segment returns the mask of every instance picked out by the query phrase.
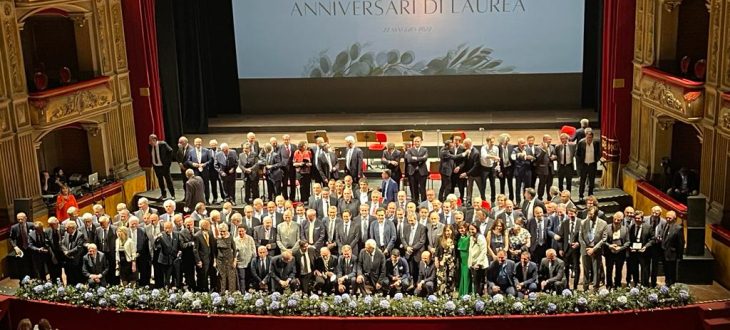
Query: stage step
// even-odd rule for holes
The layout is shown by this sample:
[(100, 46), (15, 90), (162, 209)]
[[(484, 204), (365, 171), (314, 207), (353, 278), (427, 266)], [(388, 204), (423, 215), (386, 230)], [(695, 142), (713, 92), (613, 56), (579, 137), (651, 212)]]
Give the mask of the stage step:
[(704, 319), (723, 318), (730, 318), (730, 302), (724, 301), (725, 302), (720, 302), (708, 304), (701, 305), (701, 312)]
[(703, 326), (705, 330), (730, 330), (730, 318), (726, 317), (724, 318), (719, 318), (705, 319), (703, 322)]

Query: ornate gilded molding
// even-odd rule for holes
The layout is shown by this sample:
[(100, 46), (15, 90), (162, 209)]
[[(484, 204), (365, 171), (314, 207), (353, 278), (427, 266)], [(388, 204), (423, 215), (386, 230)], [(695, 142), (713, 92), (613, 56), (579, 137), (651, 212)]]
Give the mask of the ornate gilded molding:
[(12, 91), (16, 93), (22, 93), (25, 89), (23, 77), (21, 76), (22, 72), (19, 45), (17, 23), (13, 13), (13, 9), (11, 3), (7, 2), (3, 4), (4, 21), (2, 22), (4, 31), (3, 36), (7, 49), (7, 55), (11, 78)]
[(664, 82), (658, 81), (654, 81), (650, 86), (642, 89), (643, 96), (673, 110), (680, 111), (682, 110), (682, 102), (674, 96), (671, 90)]
[(671, 118), (665, 117), (661, 117), (656, 119), (657, 121), (657, 125), (660, 130), (665, 131), (673, 127), (675, 120)]
[(122, 9), (120, 1), (115, 1), (111, 6), (111, 13), (112, 25), (114, 37), (114, 45), (116, 52), (116, 58), (117, 68), (127, 68), (126, 45), (124, 37), (123, 22)]
[(86, 90), (77, 92), (68, 96), (67, 97), (65, 103), (50, 111), (50, 120), (57, 120), (76, 113), (80, 114), (86, 110), (89, 110), (107, 105), (111, 103), (111, 99), (106, 95), (97, 94), (91, 91)]
[(678, 7), (682, 4), (683, 0), (665, 0), (663, 3), (663, 5), (666, 11), (671, 13), (672, 12)]
[(688, 122), (693, 122), (699, 120), (704, 116), (705, 106), (704, 83), (692, 81), (670, 75), (655, 68), (645, 67), (642, 71), (640, 86), (640, 93), (643, 102), (651, 103), (656, 108), (680, 118), (684, 118)]
[(720, 27), (720, 21), (722, 14), (719, 10), (721, 0), (706, 0), (713, 3), (707, 8), (710, 12), (710, 31), (708, 43), (709, 43), (707, 82), (717, 82), (718, 64), (721, 60), (720, 55), (720, 40), (721, 36)]
[(100, 53), (100, 58), (103, 72), (106, 73), (113, 71), (110, 65), (109, 47), (107, 42), (108, 34), (106, 19), (107, 14), (106, 10), (106, 6), (104, 0), (96, 0), (96, 5), (95, 3), (96, 11), (97, 27), (98, 45)]
[(31, 107), (31, 123), (38, 128), (57, 125), (57, 124), (71, 120), (77, 121), (87, 114), (93, 113), (98, 109), (111, 105), (114, 99), (114, 93), (111, 84), (111, 78), (107, 77), (101, 77), (93, 80), (77, 83), (77, 84), (56, 89), (33, 94), (29, 95), (29, 103)]
[(71, 15), (70, 18), (74, 23), (77, 28), (84, 28), (88, 23), (88, 17), (85, 15)]

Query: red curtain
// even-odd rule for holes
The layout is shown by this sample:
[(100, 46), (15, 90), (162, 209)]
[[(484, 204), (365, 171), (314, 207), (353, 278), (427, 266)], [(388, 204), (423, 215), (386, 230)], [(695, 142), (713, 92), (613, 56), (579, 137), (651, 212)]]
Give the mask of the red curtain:
[(164, 140), (164, 133), (158, 61), (157, 38), (155, 15), (155, 0), (122, 0), (124, 19), (124, 28), (127, 46), (127, 54), (130, 72), (130, 79), (133, 101), (135, 125), (140, 165), (144, 167), (151, 167), (150, 155), (147, 151), (148, 139), (149, 134), (155, 133), (160, 140)]
[(635, 12), (636, 0), (605, 0), (603, 11), (603, 37), (602, 60), (601, 103), (601, 130), (603, 145), (603, 155), (610, 161), (619, 161), (627, 164), (629, 156), (629, 140), (631, 136), (631, 98), (633, 71), (633, 63)]

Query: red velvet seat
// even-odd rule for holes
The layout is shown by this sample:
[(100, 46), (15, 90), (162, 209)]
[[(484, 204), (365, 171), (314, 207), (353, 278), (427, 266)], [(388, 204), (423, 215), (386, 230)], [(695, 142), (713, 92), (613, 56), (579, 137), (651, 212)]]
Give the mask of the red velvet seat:
[(575, 127), (566, 125), (561, 128), (560, 133), (564, 133), (571, 137), (574, 136), (575, 133), (577, 129)]

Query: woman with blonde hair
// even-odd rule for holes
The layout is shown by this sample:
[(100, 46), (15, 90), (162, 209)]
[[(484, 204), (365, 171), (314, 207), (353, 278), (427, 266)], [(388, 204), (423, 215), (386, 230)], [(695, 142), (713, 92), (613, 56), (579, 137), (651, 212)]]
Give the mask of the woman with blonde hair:
[(123, 226), (117, 227), (117, 237), (115, 245), (116, 261), (116, 273), (120, 278), (122, 285), (127, 285), (134, 286), (137, 280), (136, 257), (136, 247), (133, 240), (128, 238), (129, 232), (127, 228)]

